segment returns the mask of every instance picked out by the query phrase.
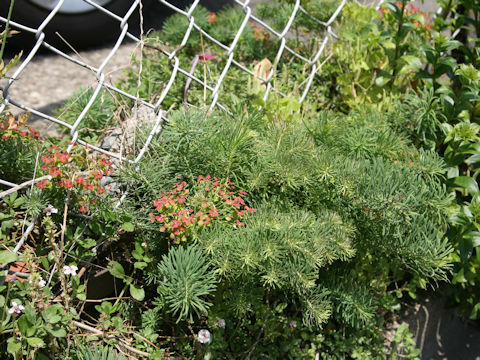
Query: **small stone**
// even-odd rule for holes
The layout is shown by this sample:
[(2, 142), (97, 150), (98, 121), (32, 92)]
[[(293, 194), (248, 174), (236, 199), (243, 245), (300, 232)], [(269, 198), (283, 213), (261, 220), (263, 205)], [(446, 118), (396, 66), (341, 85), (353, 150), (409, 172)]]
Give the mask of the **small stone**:
[(112, 183), (113, 182), (113, 178), (108, 176), (103, 176), (100, 181), (100, 186), (104, 187), (108, 184)]

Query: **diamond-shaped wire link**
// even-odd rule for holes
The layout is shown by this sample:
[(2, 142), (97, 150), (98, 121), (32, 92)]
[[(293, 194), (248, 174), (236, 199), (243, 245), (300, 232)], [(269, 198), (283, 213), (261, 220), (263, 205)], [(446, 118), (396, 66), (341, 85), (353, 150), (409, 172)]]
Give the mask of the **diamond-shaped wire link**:
[[(209, 92), (208, 109), (212, 110), (216, 107), (228, 112), (228, 108), (219, 102), (222, 86), (233, 65), (253, 77), (257, 77), (265, 86), (264, 100), (266, 100), (272, 91), (282, 96), (287, 96), (274, 86), (277, 67), (286, 53), (293, 55), (295, 61), (308, 67), (308, 75), (302, 86), (300, 102), (304, 102), (312, 85), (315, 76), (319, 69), (318, 62), (332, 38), (336, 38), (332, 25), (346, 4), (346, 0), (341, 1), (331, 17), (327, 22), (320, 21), (308, 13), (301, 5), (300, 0), (296, 0), (287, 23), (281, 31), (277, 31), (264, 20), (255, 15), (249, 0), (234, 0), (234, 2), (244, 14), (243, 20), (230, 44), (223, 44), (199, 26), (193, 15), (195, 10), (199, 5), (200, 0), (195, 0), (187, 10), (183, 10), (166, 0), (157, 0), (162, 4), (188, 19), (188, 27), (181, 42), (176, 49), (170, 52), (161, 48), (161, 55), (167, 56), (171, 66), (171, 74), (156, 102), (147, 101), (116, 87), (106, 81), (105, 67), (117, 53), (120, 46), (127, 38), (133, 40), (142, 48), (144, 44), (141, 39), (129, 32), (128, 20), (141, 5), (141, 0), (131, 0), (132, 4), (124, 16), (119, 16), (90, 0), (84, 1), (118, 22), (121, 32), (110, 51), (101, 64), (97, 67), (75, 58), (45, 41), (45, 29), (57, 14), (65, 0), (60, 0), (54, 8), (36, 29), (10, 20), (11, 28), (34, 34), (36, 43), (2, 89), (3, 100), (0, 106), (1, 113), (9, 106), (14, 106), (69, 130), (71, 141), (68, 151), (76, 144), (84, 145), (94, 150), (108, 155), (119, 160), (136, 163), (141, 160), (154, 136), (158, 134), (164, 122), (168, 121), (164, 101), (180, 75), (200, 85)], [(97, 83), (86, 105), (72, 125), (54, 117), (22, 103), (11, 97), (10, 90), (21, 75), (37, 55), (41, 47), (45, 48), (64, 59), (88, 70), (95, 74)], [(112, 91), (134, 102), (135, 106), (143, 106), (155, 112), (156, 118), (142, 147), (134, 158), (127, 158), (122, 152), (115, 153), (89, 143), (80, 138), (79, 129), (86, 115), (100, 95), (103, 88)], [(194, 31), (198, 31), (203, 37), (225, 51), (226, 61), (218, 78), (212, 86), (195, 76), (192, 72), (182, 68), (178, 54), (187, 43)], [(239, 41), (249, 22), (254, 22), (271, 36), (277, 38), (279, 46), (271, 69), (264, 78), (250, 70), (235, 57)], [(307, 57), (288, 46), (287, 39), (296, 18), (300, 14), (304, 14), (318, 24), (320, 30), (317, 34), (323, 38), (318, 39), (319, 47)], [(18, 185), (1, 179), (0, 184), (12, 187)], [(7, 19), (0, 16), (0, 22), (6, 23)]]

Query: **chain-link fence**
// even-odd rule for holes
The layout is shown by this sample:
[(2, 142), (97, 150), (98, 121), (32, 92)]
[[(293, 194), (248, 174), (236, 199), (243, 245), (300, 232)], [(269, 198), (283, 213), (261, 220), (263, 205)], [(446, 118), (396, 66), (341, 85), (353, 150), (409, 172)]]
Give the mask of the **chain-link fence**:
[[(164, 0), (158, 0), (162, 4), (182, 16), (189, 22), (182, 41), (170, 50), (166, 47), (158, 48), (158, 56), (166, 57), (170, 65), (170, 72), (161, 92), (154, 101), (140, 98), (139, 93), (130, 93), (108, 82), (105, 73), (105, 68), (112, 58), (116, 56), (120, 46), (129, 39), (135, 41), (142, 50), (146, 44), (142, 36), (135, 36), (129, 28), (129, 20), (142, 4), (140, 0), (132, 0), (131, 6), (123, 16), (118, 15), (90, 0), (84, 1), (118, 22), (121, 31), (110, 51), (98, 68), (78, 59), (47, 42), (45, 32), (52, 20), (59, 12), (65, 0), (59, 0), (53, 9), (39, 26), (34, 28), (11, 20), (9, 27), (33, 34), (35, 38), (35, 44), (21, 62), (3, 88), (3, 101), (0, 107), (0, 112), (4, 112), (7, 106), (14, 106), (67, 129), (70, 136), (69, 150), (76, 144), (80, 144), (123, 161), (138, 162), (146, 152), (153, 137), (161, 131), (162, 125), (167, 121), (168, 113), (164, 101), (175, 83), (181, 80), (188, 83), (196, 83), (204, 89), (207, 102), (206, 106), (210, 111), (217, 107), (228, 113), (228, 108), (219, 100), (225, 80), (234, 69), (239, 69), (250, 77), (258, 79), (262, 84), (265, 100), (274, 92), (282, 96), (287, 95), (274, 87), (277, 70), (288, 54), (288, 67), (295, 63), (303, 67), (307, 74), (304, 80), (297, 85), (300, 96), (300, 103), (305, 101), (320, 66), (319, 60), (324, 52), (328, 43), (336, 38), (333, 25), (346, 4), (346, 0), (340, 1), (327, 21), (318, 20), (303, 7), (300, 0), (295, 1), (285, 26), (280, 31), (257, 15), (250, 0), (235, 0), (234, 5), (244, 18), (235, 33), (232, 42), (227, 44), (221, 42), (202, 28), (193, 14), (201, 1), (196, 0), (185, 10), (180, 9), (171, 2)], [(11, 89), (16, 86), (16, 81), (39, 53), (41, 47), (51, 51), (64, 59), (90, 71), (95, 74), (97, 82), (86, 104), (73, 122), (67, 123), (58, 117), (52, 116), (19, 101), (11, 96)], [(80, 137), (80, 129), (87, 113), (105, 89), (114, 92), (131, 101), (134, 107), (144, 107), (154, 114), (155, 118), (141, 147), (134, 156), (126, 156), (122, 148), (117, 152), (107, 149), (101, 145), (90, 144)], [(214, 81), (207, 81), (195, 75), (191, 69), (183, 68), (178, 55), (193, 35), (200, 34), (201, 38), (213, 44), (224, 53), (221, 71)], [(270, 67), (264, 72), (257, 72), (237, 58), (236, 51), (242, 35), (251, 24), (277, 39), (278, 49)], [(306, 16), (317, 27), (314, 38), (315, 44), (309, 53), (301, 53), (287, 43), (293, 36), (293, 25), (299, 16)], [(0, 183), (12, 188), (18, 187), (18, 184), (0, 179)], [(205, 59), (206, 53), (196, 57), (196, 61)], [(0, 22), (7, 23), (7, 18), (0, 16)], [(54, 77), (48, 81), (57, 81)]]

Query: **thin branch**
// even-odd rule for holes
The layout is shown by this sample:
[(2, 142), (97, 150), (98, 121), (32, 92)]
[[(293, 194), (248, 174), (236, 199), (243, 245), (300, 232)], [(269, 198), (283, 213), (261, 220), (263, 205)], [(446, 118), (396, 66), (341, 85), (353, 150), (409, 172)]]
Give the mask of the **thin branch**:
[(50, 175), (47, 175), (31, 180), (25, 182), (0, 193), (0, 199), (23, 188), (44, 180), (51, 180), (51, 176)]
[(138, 355), (145, 356), (143, 357), (149, 358), (149, 354), (148, 353), (137, 349), (127, 344), (125, 340), (121, 339), (119, 339), (119, 344), (124, 347), (128, 350)]
[(264, 321), (260, 330), (258, 334), (255, 342), (250, 349), (249, 352), (246, 357), (245, 360), (249, 360), (253, 352), (258, 344), (266, 326), (266, 324), (270, 314), (270, 312), (267, 312)]
[[(88, 331), (92, 333), (96, 336), (103, 338), (109, 337), (113, 337), (113, 335), (109, 334), (106, 333), (93, 327), (77, 321), (72, 321), (72, 324), (77, 327)], [(118, 339), (120, 345), (131, 352), (148, 358), (149, 354), (146, 352), (137, 349), (129, 345), (126, 341), (122, 339)]]
[[(32, 221), (29, 225), (19, 241), (18, 242), (13, 250), (14, 254), (15, 252), (16, 254), (23, 245), (28, 236), (33, 229), (38, 217), (38, 215), (34, 215)], [(5, 263), (0, 265), (0, 269), (4, 269), (8, 264), (9, 263)]]
[(73, 325), (80, 328), (91, 332), (96, 334), (98, 336), (103, 337), (104, 335), (105, 334), (101, 331), (95, 328), (80, 322), (74, 320), (72, 323)]

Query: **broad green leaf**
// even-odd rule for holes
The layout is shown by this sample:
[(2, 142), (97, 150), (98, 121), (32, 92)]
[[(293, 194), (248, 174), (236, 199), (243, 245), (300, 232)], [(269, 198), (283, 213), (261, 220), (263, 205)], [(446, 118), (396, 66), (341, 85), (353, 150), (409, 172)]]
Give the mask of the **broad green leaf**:
[(135, 286), (134, 284), (130, 284), (130, 293), (132, 297), (138, 301), (142, 301), (145, 297), (145, 292), (143, 288)]
[(411, 71), (419, 71), (422, 67), (422, 62), (420, 59), (420, 58), (410, 55), (406, 55), (401, 57), (401, 59), (407, 64), (406, 68), (407, 68)]
[(30, 346), (40, 348), (45, 346), (45, 344), (43, 340), (39, 338), (35, 337), (29, 337), (31, 338), (27, 338), (27, 342)]
[(478, 185), (474, 179), (470, 177), (466, 176), (460, 176), (455, 178), (454, 178), (450, 185), (454, 187), (458, 187), (466, 189), (471, 195), (477, 194), (479, 191)]
[(102, 235), (103, 231), (103, 226), (97, 221), (93, 221), (89, 223), (89, 228), (97, 235)]
[(388, 2), (385, 6), (389, 9), (391, 13), (396, 20), (400, 20), (400, 19), (402, 16), (402, 12), (400, 7), (396, 4), (393, 2)]
[(48, 269), (49, 267), (49, 262), (47, 257), (45, 256), (40, 257), (40, 262), (45, 269)]
[(119, 330), (121, 330), (123, 327), (123, 319), (121, 317), (117, 316), (111, 318), (112, 322), (112, 323), (115, 328)]
[(36, 314), (34, 308), (28, 304), (26, 304), (25, 307), (25, 315), (30, 323), (34, 324), (36, 320)]
[(0, 252), (0, 262), (1, 264), (14, 262), (15, 261), (18, 259), (18, 254), (15, 253), (11, 251), (7, 250), (8, 251), (4, 251)]
[(470, 258), (473, 252), (473, 245), (471, 239), (467, 238), (462, 238), (464, 239), (460, 239), (459, 243), (460, 257), (462, 261), (465, 261)]
[(452, 225), (469, 226), (471, 223), (470, 219), (467, 218), (464, 214), (458, 213), (454, 213), (449, 216), (449, 221)]
[(441, 45), (441, 52), (445, 52), (456, 49), (462, 46), (463, 45), (462, 42), (455, 40), (451, 40), (447, 41)]
[(462, 267), (454, 276), (452, 280), (453, 283), (463, 283), (467, 282), (464, 275), (464, 270)]
[(376, 85), (380, 87), (385, 87), (383, 86), (387, 85), (391, 78), (392, 77), (380, 76), (375, 79), (375, 81)]
[(109, 315), (113, 313), (115, 311), (114, 307), (111, 302), (105, 301), (99, 305), (95, 306), (95, 307), (97, 311), (105, 313)]
[(443, 74), (450, 70), (453, 71), (457, 65), (456, 60), (450, 57), (442, 57), (439, 61), (436, 69), (435, 70), (435, 74), (438, 76)]
[(480, 154), (475, 154), (465, 160), (465, 163), (469, 164), (467, 165), (471, 165), (475, 164), (480, 163)]
[(85, 285), (79, 285), (76, 290), (77, 294), (76, 295), (77, 299), (81, 300), (85, 300), (86, 298), (86, 289)]
[(47, 323), (54, 324), (59, 322), (63, 319), (61, 315), (63, 310), (62, 309), (61, 305), (57, 304), (56, 305), (52, 305), (47, 308), (43, 313), (42, 311), (42, 316)]
[(132, 256), (137, 260), (141, 260), (143, 259), (143, 255), (145, 251), (144, 250), (142, 246), (137, 241), (135, 244), (135, 250), (132, 251)]
[(147, 267), (147, 263), (145, 262), (135, 262), (134, 265), (135, 268), (138, 269), (143, 269)]
[(49, 333), (55, 337), (60, 338), (62, 338), (66, 336), (66, 330), (57, 325), (53, 327), (47, 326), (46, 329)]
[(129, 232), (133, 232), (134, 230), (134, 225), (130, 222), (126, 222), (122, 224), (122, 228), (126, 231)]
[(18, 194), (18, 192), (16, 191), (10, 195), (9, 198), (9, 203), (13, 203), (17, 198)]
[(392, 51), (396, 47), (394, 42), (387, 39), (381, 43), (382, 47), (388, 50), (388, 49), (392, 49)]
[(16, 341), (16, 337), (9, 337), (7, 341), (7, 352), (13, 355), (15, 355), (21, 348), (21, 342)]
[(89, 249), (95, 246), (96, 245), (96, 241), (94, 239), (90, 238), (85, 238), (87, 239), (78, 239), (77, 242), (80, 245), (84, 248), (87, 249)]
[(117, 278), (123, 279), (124, 277), (125, 279), (125, 271), (123, 267), (120, 263), (114, 261), (110, 266), (109, 270), (110, 274)]
[(106, 210), (102, 213), (105, 220), (113, 222), (116, 220), (116, 217), (114, 212), (110, 210)]
[(480, 246), (480, 232), (475, 231), (471, 231), (465, 235), (465, 238), (468, 238), (471, 242), (473, 247), (477, 247)]
[(17, 199), (16, 199), (13, 204), (14, 207), (18, 207), (23, 204), (26, 200), (26, 198), (25, 197), (21, 197)]
[(45, 321), (49, 323), (54, 324), (60, 322), (62, 318), (59, 314), (55, 313), (50, 313), (44, 312), (46, 313), (42, 313), (42, 315)]
[(459, 171), (458, 167), (454, 166), (456, 167), (449, 167), (447, 171), (447, 179), (450, 179), (455, 178), (459, 176)]
[(9, 229), (13, 227), (14, 225), (14, 220), (12, 219), (8, 219), (10, 220), (6, 220), (2, 221), (1, 227), (4, 231)]
[(23, 315), (18, 318), (17, 323), (19, 330), (24, 336), (28, 336), (28, 331), (30, 328), (32, 324), (29, 322), (26, 316), (27, 315)]
[(414, 29), (415, 27), (413, 24), (409, 23), (404, 23), (400, 28), (398, 35), (402, 39), (407, 37), (408, 33)]

